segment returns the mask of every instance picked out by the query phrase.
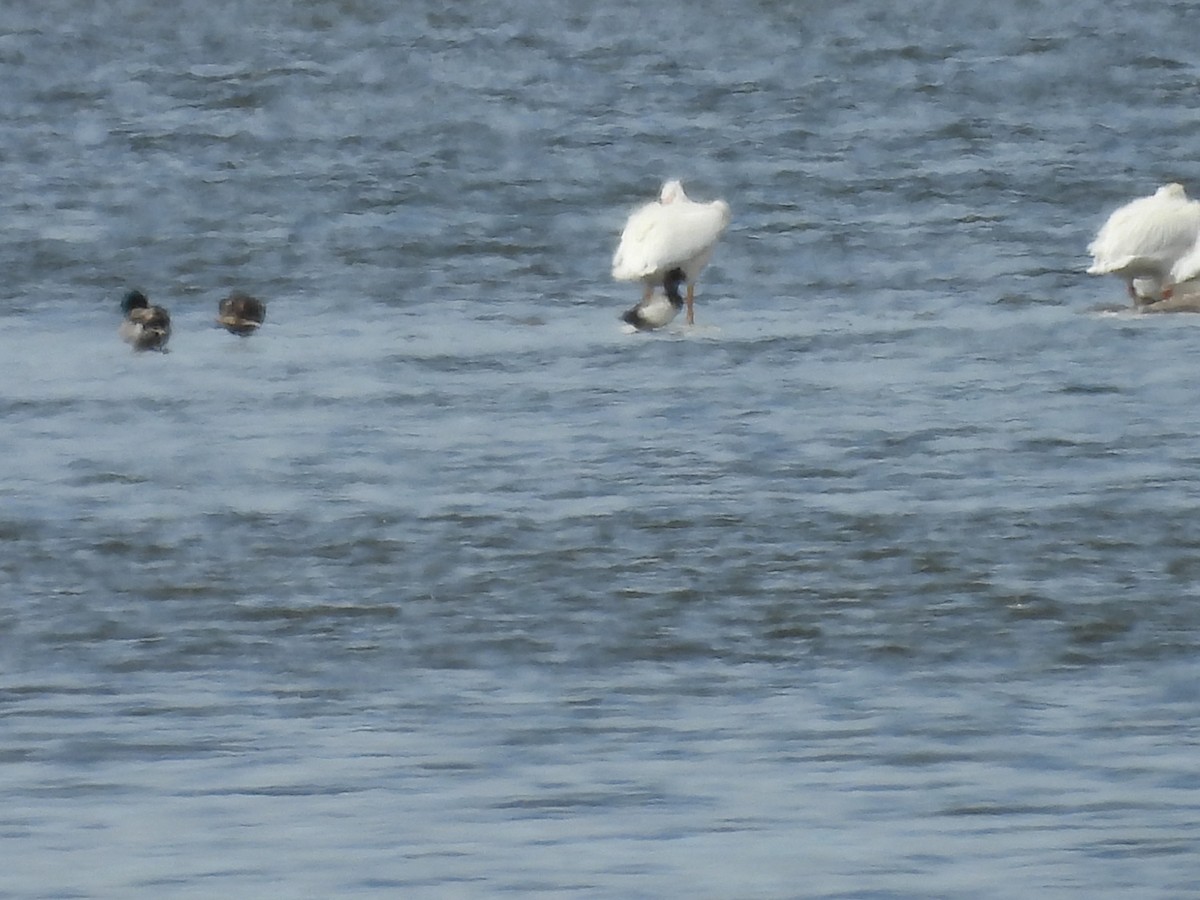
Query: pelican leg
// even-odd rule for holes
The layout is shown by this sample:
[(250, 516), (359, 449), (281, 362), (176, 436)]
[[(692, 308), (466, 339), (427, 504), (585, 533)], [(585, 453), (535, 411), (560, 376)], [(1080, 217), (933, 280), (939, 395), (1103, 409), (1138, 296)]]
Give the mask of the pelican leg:
[(653, 284), (646, 283), (644, 287), (642, 302), (643, 305), (647, 304), (651, 299), (653, 294), (654, 288)]
[(686, 300), (687, 315), (686, 319), (688, 325), (694, 325), (694, 284), (689, 281), (687, 285)]

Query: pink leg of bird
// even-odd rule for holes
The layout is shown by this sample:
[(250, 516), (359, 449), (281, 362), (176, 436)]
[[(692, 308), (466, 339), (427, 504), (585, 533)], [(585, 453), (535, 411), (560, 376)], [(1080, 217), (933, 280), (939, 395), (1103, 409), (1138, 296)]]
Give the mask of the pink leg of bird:
[(694, 325), (694, 284), (688, 281), (686, 296), (687, 318), (687, 324)]
[(642, 303), (643, 305), (649, 302), (653, 295), (654, 287), (652, 284), (645, 284), (644, 289)]

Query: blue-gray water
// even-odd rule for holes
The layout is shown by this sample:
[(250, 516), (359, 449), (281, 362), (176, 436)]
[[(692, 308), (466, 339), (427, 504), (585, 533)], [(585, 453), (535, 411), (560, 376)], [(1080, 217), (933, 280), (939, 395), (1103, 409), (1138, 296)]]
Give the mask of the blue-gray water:
[[(476, 896), (687, 897), (1179, 897), (1200, 892), (1200, 425), (1196, 389), (1200, 318), (1098, 313), (1124, 299), (1119, 281), (1084, 276), (1086, 244), (1109, 210), (1172, 179), (1198, 191), (1196, 10), (1191, 2), (848, 3), (331, 2), (47, 2), (0, 11), (0, 178), (4, 216), (0, 297), (0, 836), (0, 898)], [(624, 216), (669, 177), (681, 177), (695, 199), (727, 198), (735, 218), (699, 287), (696, 328), (626, 336), (616, 318), (639, 294), (607, 272)], [(135, 355), (116, 338), (121, 292), (138, 285), (173, 313), (171, 353)], [(245, 341), (211, 327), (218, 298), (235, 286), (269, 301), (267, 326)]]

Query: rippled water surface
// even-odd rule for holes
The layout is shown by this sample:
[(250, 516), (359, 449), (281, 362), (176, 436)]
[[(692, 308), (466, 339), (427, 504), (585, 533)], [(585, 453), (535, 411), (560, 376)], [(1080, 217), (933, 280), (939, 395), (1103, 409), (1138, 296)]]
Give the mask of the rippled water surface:
[[(1119, 282), (1086, 277), (1085, 245), (1111, 208), (1173, 179), (1200, 193), (1196, 140), (1200, 79), (1191, 2), (904, 4), (504, 2), (459, 5), (362, 0), (184, 4), (49, 1), (0, 10), (0, 161), (5, 225), (0, 292), (0, 824), (3, 898), (471, 896), (720, 897), (1179, 897), (1200, 893), (1200, 528), (1200, 424), (1195, 385), (1200, 318), (1103, 312), (1124, 303)], [(667, 177), (681, 177), (696, 199), (727, 198), (734, 220), (699, 286), (696, 327), (627, 336), (616, 318), (639, 294), (607, 274), (623, 218)], [(170, 353), (133, 355), (116, 337), (121, 293), (136, 285), (172, 311)], [(268, 300), (267, 325), (246, 341), (213, 328), (217, 299), (235, 287)]]

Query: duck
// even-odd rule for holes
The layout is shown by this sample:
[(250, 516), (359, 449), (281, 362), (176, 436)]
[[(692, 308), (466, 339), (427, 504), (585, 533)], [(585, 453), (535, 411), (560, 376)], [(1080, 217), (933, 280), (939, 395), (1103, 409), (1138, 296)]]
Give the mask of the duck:
[(1136, 306), (1171, 298), (1175, 284), (1182, 280), (1179, 265), (1200, 239), (1200, 202), (1189, 199), (1183, 186), (1177, 182), (1160, 186), (1154, 194), (1136, 199), (1115, 210), (1108, 218), (1088, 247), (1094, 263), (1087, 269), (1087, 274), (1113, 274), (1125, 279), (1128, 293)]
[(171, 334), (171, 323), (169, 314), (164, 308), (151, 304), (145, 294), (139, 290), (131, 290), (124, 297), (121, 308), (126, 317), (119, 329), (119, 335), (137, 351), (152, 350), (166, 352), (166, 346)]
[(664, 277), (662, 285), (664, 293), (660, 295), (653, 292), (621, 316), (622, 321), (639, 331), (647, 331), (660, 328), (670, 323), (684, 306), (684, 299), (679, 290), (680, 286), (686, 282), (686, 276), (682, 268), (677, 267), (667, 272)]
[(668, 274), (676, 270), (682, 271), (686, 290), (687, 324), (694, 325), (694, 296), (697, 277), (710, 260), (718, 240), (729, 224), (731, 217), (730, 207), (723, 199), (705, 203), (692, 201), (686, 194), (680, 180), (669, 180), (663, 184), (658, 199), (640, 207), (629, 216), (613, 258), (612, 277), (619, 281), (640, 281), (645, 289), (639, 308), (648, 306), (656, 288), (666, 283)]
[(235, 291), (219, 302), (217, 323), (233, 334), (247, 336), (254, 333), (263, 324), (265, 317), (265, 304), (256, 298), (239, 291)]

